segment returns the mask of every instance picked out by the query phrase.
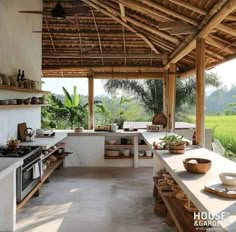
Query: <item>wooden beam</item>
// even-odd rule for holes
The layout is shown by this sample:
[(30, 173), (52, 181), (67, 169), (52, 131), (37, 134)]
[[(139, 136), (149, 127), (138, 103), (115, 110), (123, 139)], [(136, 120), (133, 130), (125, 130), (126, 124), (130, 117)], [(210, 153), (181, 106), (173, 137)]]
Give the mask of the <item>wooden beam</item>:
[[(190, 52), (196, 47), (196, 42), (195, 42), (198, 37), (203, 37), (203, 38), (207, 37), (207, 35), (223, 21), (226, 16), (227, 16), (236, 9), (236, 0), (229, 0), (229, 2), (219, 11), (218, 12), (200, 31), (191, 41), (185, 44), (179, 45), (181, 46), (181, 50), (174, 56), (170, 58), (168, 62), (164, 67), (164, 69), (168, 69), (171, 63), (175, 63), (177, 62)], [(175, 50), (179, 50), (178, 48)]]
[[(126, 15), (126, 20), (136, 26), (144, 29), (151, 32), (152, 33), (169, 41), (173, 43), (178, 44), (179, 42), (179, 40), (173, 37), (168, 34), (158, 30), (139, 21), (131, 17)], [(93, 2), (99, 4), (99, 6), (103, 7), (104, 8), (113, 15), (115, 16), (119, 16), (119, 11), (116, 10), (107, 5), (100, 1), (96, 0), (90, 0), (90, 2)], [(86, 0), (81, 0), (84, 1), (88, 1)]]
[(171, 29), (170, 32), (171, 35), (179, 35), (192, 34), (197, 32), (198, 31), (197, 27), (187, 24), (185, 25), (184, 23), (182, 26), (178, 26), (174, 28)]
[[(75, 15), (76, 26), (77, 28), (77, 32), (79, 36), (79, 42), (80, 48), (80, 52), (83, 53), (83, 49), (81, 36), (80, 31), (79, 21), (77, 15)], [(81, 63), (83, 67), (83, 58), (81, 58)]]
[(212, 46), (216, 47), (220, 49), (220, 51), (223, 51), (231, 54), (235, 54), (235, 52), (236, 52), (234, 48), (230, 48), (229, 45), (226, 44), (218, 40), (210, 35), (207, 37), (206, 38), (206, 42)]
[(173, 17), (180, 19), (193, 25), (198, 26), (198, 22), (195, 20), (186, 16), (185, 15), (172, 10), (168, 8), (163, 6), (164, 5), (159, 4), (156, 2), (149, 0), (142, 0), (140, 1), (144, 3), (144, 4), (149, 5), (149, 6), (154, 8), (159, 11), (161, 11), (167, 14), (172, 16)]
[[(103, 54), (102, 43), (101, 45), (101, 40), (98, 27), (97, 25), (96, 18), (95, 18), (93, 10), (91, 9), (92, 16), (94, 21), (95, 28), (97, 32), (98, 39), (101, 56)], [(104, 61), (102, 56), (101, 60), (102, 58), (102, 64), (104, 67)]]
[(84, 2), (95, 9), (110, 17), (114, 20), (130, 30), (131, 31), (133, 32), (139, 37), (144, 40), (152, 50), (157, 54), (159, 54), (160, 53), (149, 39), (144, 35), (136, 30), (126, 23), (124, 22), (116, 16), (111, 13), (98, 5), (91, 2), (87, 0), (81, 0)]
[(97, 79), (163, 79), (163, 73), (161, 72), (95, 72), (94, 74), (94, 78)]
[[(123, 40), (124, 54), (126, 55), (127, 54), (126, 50), (126, 46), (125, 33), (125, 29), (123, 25), (122, 28), (122, 32)], [(127, 63), (127, 60), (125, 57), (125, 67)]]
[(168, 89), (169, 91), (168, 86), (168, 80), (169, 82), (168, 72), (167, 70), (163, 70), (163, 112), (166, 117), (168, 114), (168, 103), (169, 101), (168, 96), (169, 96)]
[(157, 26), (159, 30), (166, 30), (181, 26), (185, 25), (189, 25), (187, 24), (182, 21), (178, 20), (179, 21), (175, 20), (175, 21), (167, 22), (160, 22)]
[(127, 22), (126, 17), (125, 10), (125, 6), (121, 3), (119, 3), (120, 11), (122, 20), (125, 22)]
[[(169, 21), (171, 20), (168, 16), (164, 14), (159, 12), (159, 11), (154, 10), (151, 8), (145, 5), (140, 6), (140, 4), (133, 0), (128, 0), (130, 1), (124, 0), (119, 0), (122, 4), (131, 9), (141, 13), (143, 14), (143, 13), (147, 15), (156, 19), (158, 20), (156, 21), (166, 22), (164, 21)], [(117, 2), (117, 0), (113, 0), (111, 1)]]
[(205, 147), (205, 40), (202, 38), (198, 38), (196, 41), (196, 139), (197, 143), (203, 147)]
[(94, 81), (93, 77), (89, 77), (88, 80), (88, 129), (94, 129)]
[(192, 4), (185, 1), (179, 0), (169, 0), (167, 1), (173, 2), (173, 3), (188, 9), (193, 11), (202, 15), (207, 15), (207, 11), (206, 11), (203, 9), (193, 5)]
[(79, 54), (73, 53), (69, 54), (65, 54), (58, 52), (54, 52), (56, 53), (43, 53), (43, 58), (51, 59), (56, 58), (71, 59), (75, 58), (76, 59), (80, 58), (87, 59), (123, 59), (127, 58), (136, 59), (148, 59), (152, 58), (154, 59), (158, 59), (162, 60), (163, 59), (167, 59), (167, 55), (165, 54), (124, 54), (115, 54), (117, 53), (109, 54)]
[(97, 66), (78, 67), (74, 67), (74, 66), (72, 67), (65, 67), (57, 68), (59, 67), (51, 68), (43, 68), (43, 71), (48, 72), (59, 71), (63, 71), (67, 72), (70, 71), (74, 71), (83, 73), (92, 72), (162, 72), (164, 68), (160, 67), (142, 66), (103, 66), (105, 67)]
[(168, 131), (173, 132), (175, 131), (175, 111), (176, 93), (176, 64), (171, 64), (170, 67), (168, 77), (168, 113), (167, 117), (168, 125)]
[(233, 28), (229, 26), (223, 24), (219, 24), (217, 27), (217, 29), (225, 33), (233, 36), (236, 37), (236, 30)]

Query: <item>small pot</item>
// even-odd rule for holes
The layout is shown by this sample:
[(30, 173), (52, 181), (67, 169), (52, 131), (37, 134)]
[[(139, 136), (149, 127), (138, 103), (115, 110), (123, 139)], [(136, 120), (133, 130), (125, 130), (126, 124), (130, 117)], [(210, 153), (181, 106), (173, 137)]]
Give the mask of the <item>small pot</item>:
[(39, 99), (36, 97), (32, 97), (31, 102), (31, 104), (39, 104)]
[(168, 149), (170, 153), (175, 154), (184, 154), (185, 152), (186, 144), (184, 143), (185, 144), (177, 145), (173, 144), (169, 144)]
[(18, 102), (14, 99), (10, 99), (9, 101), (9, 105), (16, 105), (17, 103)]
[(39, 104), (44, 104), (44, 98), (43, 97), (39, 97), (38, 100), (39, 100)]
[(9, 100), (0, 100), (0, 105), (8, 105), (9, 104)]
[(31, 100), (31, 98), (28, 98), (24, 100), (24, 104), (30, 104)]
[(18, 105), (20, 105), (24, 103), (24, 99), (14, 99), (16, 100)]

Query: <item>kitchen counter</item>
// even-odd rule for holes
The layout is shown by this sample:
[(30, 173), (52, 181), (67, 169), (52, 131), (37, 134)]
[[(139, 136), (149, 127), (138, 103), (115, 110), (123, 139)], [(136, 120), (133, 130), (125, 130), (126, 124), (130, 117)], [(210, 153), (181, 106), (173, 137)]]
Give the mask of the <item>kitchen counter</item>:
[[(215, 153), (203, 148), (197, 149), (189, 149), (182, 155), (174, 155), (169, 153), (168, 151), (162, 150), (155, 151), (154, 158), (154, 165), (156, 166), (162, 164), (172, 176), (179, 185), (187, 195), (188, 197), (196, 206), (201, 212), (208, 212), (214, 215), (223, 212), (225, 212), (231, 216), (221, 221), (219, 221), (220, 227), (214, 228), (218, 231), (235, 231), (236, 225), (236, 208), (235, 199), (232, 200), (219, 197), (215, 195), (207, 193), (203, 190), (205, 185), (213, 183), (220, 183), (219, 173), (224, 172), (235, 172), (236, 168), (236, 163), (225, 158)], [(206, 158), (212, 160), (212, 166), (208, 173), (204, 174), (191, 174), (186, 171), (183, 165), (183, 160), (186, 158)], [(156, 168), (155, 172), (158, 171)]]
[(16, 222), (16, 169), (23, 164), (23, 159), (19, 158), (0, 158), (0, 231), (14, 231)]
[[(23, 164), (23, 158), (0, 158), (0, 180), (2, 179), (15, 170), (20, 166)], [(1, 185), (0, 189), (2, 187)]]
[(55, 131), (56, 133), (54, 137), (51, 137), (47, 136), (44, 138), (34, 138), (34, 141), (30, 142), (23, 142), (19, 145), (26, 146), (41, 146), (43, 150), (47, 150), (48, 149), (54, 145), (67, 137), (68, 132), (66, 131)]

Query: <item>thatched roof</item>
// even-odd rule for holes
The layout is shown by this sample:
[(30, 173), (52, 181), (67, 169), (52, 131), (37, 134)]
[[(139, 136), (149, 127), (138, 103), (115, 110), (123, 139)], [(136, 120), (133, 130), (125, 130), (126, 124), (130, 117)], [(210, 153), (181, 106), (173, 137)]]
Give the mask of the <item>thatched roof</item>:
[[(235, 57), (236, 45), (236, 15), (234, 11), (236, 7), (236, 1), (230, 0), (158, 0), (89, 0), (71, 1), (60, 1), (64, 8), (67, 15), (66, 19), (56, 19), (49, 16), (43, 16), (42, 47), (42, 68), (43, 76), (76, 76), (90, 75), (94, 72), (105, 72), (117, 75), (117, 72), (147, 72), (150, 77), (154, 71), (157, 78), (159, 73), (172, 62), (177, 62), (177, 73), (185, 73), (195, 68), (195, 38), (199, 35), (206, 39), (206, 67), (209, 68)], [(43, 8), (45, 12), (52, 11), (57, 1), (44, 1)]]

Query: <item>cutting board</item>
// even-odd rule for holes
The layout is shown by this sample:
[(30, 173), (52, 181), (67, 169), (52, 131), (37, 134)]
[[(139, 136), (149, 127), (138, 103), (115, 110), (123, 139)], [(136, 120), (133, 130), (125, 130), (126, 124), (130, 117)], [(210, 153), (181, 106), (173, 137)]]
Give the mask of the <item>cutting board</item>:
[(207, 192), (211, 193), (224, 198), (235, 199), (236, 199), (236, 186), (230, 186), (224, 185), (220, 183), (213, 183), (215, 184), (211, 184), (204, 186), (204, 190)]
[(27, 128), (26, 122), (18, 124), (18, 139), (22, 141), (25, 141), (26, 139), (25, 131)]

